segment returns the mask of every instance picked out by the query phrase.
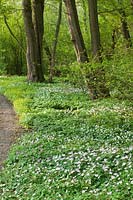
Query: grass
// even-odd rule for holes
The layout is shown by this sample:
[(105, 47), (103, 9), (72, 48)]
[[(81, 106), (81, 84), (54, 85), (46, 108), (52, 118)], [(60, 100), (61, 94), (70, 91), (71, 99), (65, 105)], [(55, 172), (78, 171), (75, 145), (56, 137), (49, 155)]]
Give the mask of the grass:
[(106, 99), (91, 101), (87, 94), (83, 94), (81, 90), (71, 87), (71, 85), (58, 82), (53, 84), (29, 84), (25, 81), (25, 77), (0, 77), (0, 93), (3, 93), (12, 101), (16, 111), (20, 118), (20, 122), (24, 127), (29, 128), (29, 132), (20, 138), (16, 144), (14, 144), (5, 163), (5, 169), (0, 174), (0, 186), (1, 200), (17, 199), (20, 200), (120, 200), (133, 200), (133, 144), (132, 123), (132, 103), (128, 100)]

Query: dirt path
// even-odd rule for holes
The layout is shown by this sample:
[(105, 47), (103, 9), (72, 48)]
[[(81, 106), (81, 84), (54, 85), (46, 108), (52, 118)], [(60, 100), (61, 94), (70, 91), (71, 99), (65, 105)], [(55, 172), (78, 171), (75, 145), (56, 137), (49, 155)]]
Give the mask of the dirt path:
[(0, 95), (0, 169), (2, 168), (2, 164), (5, 159), (6, 159), (8, 152), (9, 149), (11, 145), (19, 135), (22, 131), (22, 128), (18, 125), (18, 121), (15, 113), (11, 104), (4, 96)]

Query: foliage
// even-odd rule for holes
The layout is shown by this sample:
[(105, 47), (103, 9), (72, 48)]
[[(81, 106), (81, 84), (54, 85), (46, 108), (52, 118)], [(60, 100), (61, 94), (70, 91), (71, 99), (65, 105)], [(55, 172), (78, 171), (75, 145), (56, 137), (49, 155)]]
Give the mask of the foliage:
[[(25, 54), (22, 50), (21, 46), (25, 47), (24, 40), (24, 29), (22, 21), (21, 6), (21, 1), (9, 1), (1, 0), (0, 3), (0, 21), (1, 25), (0, 40), (0, 50), (1, 48), (0, 55), (0, 67), (1, 73), (4, 65), (4, 67), (7, 75), (8, 74), (15, 74), (19, 75), (23, 73), (24, 75), (25, 71)], [(10, 29), (13, 34), (12, 36), (4, 20), (5, 17)], [(18, 42), (14, 39), (13, 35), (16, 37), (19, 42), (19, 45)]]
[[(69, 64), (70, 60), (73, 61), (75, 60), (75, 56), (73, 47), (70, 36), (68, 28), (68, 25), (66, 27), (66, 24), (68, 24), (65, 9), (63, 4), (62, 20), (61, 23), (59, 35), (57, 47), (56, 58), (56, 65), (65, 65)], [(47, 43), (50, 50), (52, 51), (55, 34), (56, 20), (57, 22), (58, 13), (59, 1), (54, 0), (52, 3), (48, 1), (46, 2), (44, 16), (44, 22), (45, 26), (44, 33), (44, 37)], [(47, 57), (45, 54), (44, 57), (45, 63), (47, 59)], [(45, 41), (44, 44), (45, 46)]]
[(102, 54), (103, 60), (100, 64), (94, 61), (93, 60), (88, 63), (82, 64), (75, 62), (68, 66), (61, 66), (56, 67), (57, 73), (58, 71), (60, 72), (60, 76), (64, 77), (64, 80), (69, 82), (74, 85), (80, 88), (85, 92), (91, 93), (90, 92), (90, 88), (95, 88), (98, 92), (103, 83), (105, 83), (106, 87), (109, 88), (110, 93), (111, 97), (114, 97), (124, 99), (132, 99), (132, 58), (133, 54), (132, 49), (125, 49), (127, 48), (122, 49), (121, 47), (117, 47), (114, 53), (109, 57), (111, 58), (107, 58), (107, 56), (103, 54), (103, 56)]
[[(64, 83), (62, 83), (56, 78), (53, 84), (44, 83), (38, 84), (31, 84), (25, 80), (25, 77), (7, 76), (0, 76), (0, 93), (6, 95), (13, 104), (21, 124), (25, 129), (25, 133), (12, 147), (4, 168), (0, 173), (0, 200), (16, 199), (23, 200), (86, 200), (133, 200), (133, 159), (132, 108), (131, 98), (132, 66), (132, 47), (127, 48), (127, 43), (123, 36), (121, 26), (121, 15), (120, 10), (124, 10), (130, 34), (131, 36), (133, 32), (132, 21), (133, 17), (130, 4), (128, 0), (118, 1), (114, 0), (110, 1), (98, 1), (98, 5), (99, 23), (101, 35), (102, 56), (103, 60), (102, 63), (95, 63), (91, 58), (91, 50), (88, 15), (88, 5), (86, 0), (76, 1), (80, 24), (88, 54), (90, 62), (83, 64), (77, 64), (75, 55), (67, 24), (67, 14), (63, 5), (63, 14), (56, 55), (56, 73)], [(0, 75), (6, 74), (18, 74), (25, 73), (25, 55), (21, 48), (11, 35), (4, 22), (3, 17), (5, 15), (11, 29), (24, 48), (25, 48), (25, 42), (24, 28), (22, 20), (21, 1), (15, 0), (6, 1), (0, 0), (0, 21), (1, 25), (0, 40)], [(44, 21), (44, 48), (46, 42), (51, 53), (53, 43), (58, 10), (57, 11), (59, 0), (47, 0), (45, 4)], [(92, 101), (89, 95), (88, 96), (90, 85), (98, 91), (103, 81), (110, 91), (111, 98)], [(46, 52), (43, 55), (43, 64), (47, 66), (45, 74), (48, 74), (50, 60)], [(115, 29), (114, 48), (112, 34)], [(103, 68), (104, 74), (99, 73)]]
[(133, 199), (133, 175), (132, 162), (133, 140), (131, 119), (132, 115), (131, 103), (127, 100), (107, 99), (93, 101), (89, 100), (88, 95), (83, 93), (81, 89), (73, 88), (70, 84), (57, 82), (53, 84), (36, 84), (28, 85), (24, 78), (12, 77), (0, 77), (0, 92), (5, 94), (12, 101), (15, 106), (16, 111), (21, 117), (23, 125), (30, 128), (30, 132), (22, 136), (12, 148), (6, 161), (4, 170), (0, 174), (0, 191), (2, 200), (12, 199), (27, 200), (46, 200), (53, 200), (58, 199), (69, 200), (101, 200), (118, 200)]
[(6, 75), (7, 71), (6, 70), (6, 66), (4, 62), (3, 63), (1, 59), (0, 66), (0, 75)]
[(115, 53), (110, 61), (105, 60), (104, 64), (107, 69), (107, 79), (110, 90), (113, 97), (124, 98), (126, 99), (127, 98), (131, 100), (132, 98), (132, 61), (133, 51), (129, 49), (125, 49), (120, 51), (120, 49), (119, 48), (119, 53)]

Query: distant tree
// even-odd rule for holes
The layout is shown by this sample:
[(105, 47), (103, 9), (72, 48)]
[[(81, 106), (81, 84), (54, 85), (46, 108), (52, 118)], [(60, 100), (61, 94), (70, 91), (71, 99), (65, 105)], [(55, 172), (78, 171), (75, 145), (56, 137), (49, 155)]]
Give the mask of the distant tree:
[(121, 9), (120, 11), (121, 23), (122, 31), (124, 39), (127, 41), (127, 45), (126, 43), (127, 48), (132, 46), (131, 38), (128, 26), (127, 20), (126, 13), (124, 9)]
[(116, 46), (116, 40), (117, 32), (117, 28), (115, 26), (112, 31), (112, 50), (114, 50)]
[(27, 58), (28, 80), (34, 82), (40, 82), (44, 81), (44, 79), (42, 67), (42, 49), (43, 31), (44, 31), (43, 26), (43, 20), (44, 4), (44, 0), (22, 0), (23, 9), (23, 13), (25, 28), (26, 32), (27, 44), (27, 54), (26, 58)]
[(49, 62), (49, 65), (51, 65), (52, 55), (51, 51), (45, 38), (43, 39), (44, 41), (44, 49), (48, 58)]
[(71, 38), (74, 45), (76, 55), (78, 63), (79, 62), (88, 62), (88, 58), (84, 42), (80, 27), (79, 22), (77, 11), (75, 0), (64, 0), (65, 5), (66, 7), (68, 18), (69, 27), (71, 35)]
[(133, 0), (131, 0), (131, 5), (133, 10)]

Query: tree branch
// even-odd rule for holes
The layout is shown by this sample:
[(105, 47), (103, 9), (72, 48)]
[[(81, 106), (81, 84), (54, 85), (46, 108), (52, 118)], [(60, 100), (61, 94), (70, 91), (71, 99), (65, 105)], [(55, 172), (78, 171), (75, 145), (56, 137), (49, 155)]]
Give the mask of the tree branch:
[(25, 54), (26, 52), (26, 51), (19, 40), (17, 38), (14, 34), (9, 25), (7, 21), (7, 19), (5, 15), (4, 16), (4, 22), (9, 31), (11, 35), (16, 41), (20, 47), (22, 49)]

